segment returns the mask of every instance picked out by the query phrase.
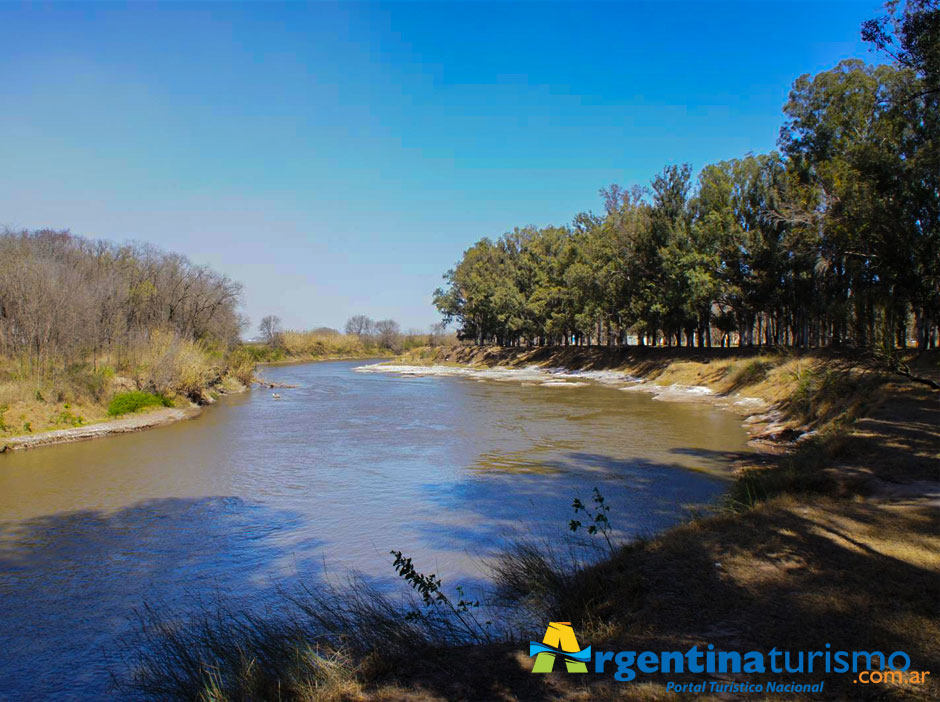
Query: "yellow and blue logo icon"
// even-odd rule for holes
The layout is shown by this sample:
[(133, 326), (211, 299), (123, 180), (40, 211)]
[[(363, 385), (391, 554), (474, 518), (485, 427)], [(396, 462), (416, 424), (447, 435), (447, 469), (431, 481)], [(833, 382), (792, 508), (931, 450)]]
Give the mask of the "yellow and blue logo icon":
[(587, 664), (591, 659), (591, 647), (581, 650), (570, 622), (550, 622), (541, 643), (530, 641), (529, 655), (536, 657), (532, 673), (547, 673), (553, 670), (556, 658), (563, 657), (568, 673), (588, 673)]

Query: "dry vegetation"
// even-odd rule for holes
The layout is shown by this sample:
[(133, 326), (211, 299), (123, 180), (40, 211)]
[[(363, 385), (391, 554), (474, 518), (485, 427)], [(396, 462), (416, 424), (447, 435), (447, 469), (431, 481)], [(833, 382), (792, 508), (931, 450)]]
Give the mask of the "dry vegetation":
[(392, 320), (377, 323), (388, 325), (377, 330), (372, 326), (364, 327), (357, 332), (342, 333), (334, 329), (324, 328), (305, 331), (288, 330), (274, 332), (269, 341), (245, 344), (246, 351), (259, 361), (269, 363), (387, 357), (419, 348), (435, 347), (456, 341), (453, 335), (446, 335), (441, 331), (433, 330), (427, 333), (412, 329), (403, 334)]
[(93, 241), (57, 231), (19, 232), (4, 231), (0, 233), (0, 379), (0, 438), (83, 425), (104, 419), (111, 399), (123, 392), (144, 391), (182, 403), (209, 401), (209, 392), (234, 389), (250, 381), (253, 361), (236, 348), (242, 321), (237, 313), (241, 286), (224, 276), (190, 262), (184, 257), (141, 245), (118, 245)]
[(170, 405), (181, 406), (211, 402), (219, 393), (241, 391), (253, 378), (254, 361), (238, 352), (224, 353), (203, 343), (186, 340), (166, 331), (155, 331), (136, 346), (125, 348), (121, 360), (103, 354), (93, 362), (75, 363), (54, 373), (36, 374), (24, 370), (22, 361), (0, 358), (0, 445), (5, 438), (85, 425), (109, 419), (108, 409), (113, 400), (131, 392), (141, 391), (165, 398)]

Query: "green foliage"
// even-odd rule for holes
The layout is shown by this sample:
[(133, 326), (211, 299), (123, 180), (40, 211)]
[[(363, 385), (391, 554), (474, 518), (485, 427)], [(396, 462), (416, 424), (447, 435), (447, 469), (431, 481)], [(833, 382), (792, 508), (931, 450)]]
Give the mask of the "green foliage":
[[(901, 66), (869, 66), (851, 59), (817, 75), (797, 78), (785, 106), (778, 153), (752, 155), (705, 166), (693, 184), (689, 165), (668, 166), (645, 188), (626, 190), (615, 185), (603, 190), (606, 215), (578, 214), (570, 226), (516, 229), (494, 241), (485, 237), (468, 249), (432, 298), (445, 321), (459, 324), (458, 337), (481, 344), (622, 344), (632, 335), (641, 344), (817, 346), (838, 345), (890, 348), (906, 346), (911, 335), (922, 349), (936, 343), (940, 308), (940, 90), (928, 90), (923, 71)], [(938, 10), (925, 14), (913, 5), (902, 13), (905, 30), (921, 36), (939, 20)], [(909, 48), (923, 53), (924, 43)]]
[(608, 516), (611, 507), (605, 503), (605, 499), (597, 487), (594, 487), (592, 496), (593, 508), (589, 508), (578, 498), (574, 499), (572, 505), (576, 517), (581, 512), (590, 523), (586, 525), (576, 518), (569, 521), (569, 530), (575, 532), (584, 527), (589, 535), (601, 534), (604, 538), (611, 553), (615, 550), (610, 537), (611, 533), (611, 527)]
[(137, 411), (144, 408), (158, 406), (168, 407), (172, 406), (172, 402), (164, 396), (140, 391), (133, 391), (116, 394), (109, 404), (108, 411), (108, 415), (115, 416)]
[(891, 0), (885, 4), (887, 15), (865, 21), (862, 26), (862, 38), (903, 66), (914, 70), (937, 90), (940, 85), (940, 4), (935, 0)]
[[(432, 574), (427, 575), (417, 571), (410, 557), (405, 557), (402, 551), (390, 551), (394, 558), (393, 566), (396, 572), (420, 597), (425, 608), (440, 608), (451, 621), (456, 623), (469, 640), (481, 642), (490, 640), (488, 628), (492, 622), (480, 622), (472, 612), (481, 606), (479, 601), (467, 598), (461, 586), (456, 588), (458, 597), (456, 602), (447, 596), (442, 589), (443, 583), (439, 576)], [(412, 610), (405, 617), (410, 621), (420, 621), (428, 615)]]
[(253, 344), (245, 344), (239, 347), (239, 351), (255, 363), (272, 362), (280, 361), (285, 359), (286, 353), (284, 349), (280, 347), (272, 347), (266, 344), (251, 343)]
[(50, 423), (58, 425), (62, 424), (76, 427), (84, 424), (84, 418), (70, 411), (70, 406), (66, 403), (63, 410), (54, 414), (50, 419)]

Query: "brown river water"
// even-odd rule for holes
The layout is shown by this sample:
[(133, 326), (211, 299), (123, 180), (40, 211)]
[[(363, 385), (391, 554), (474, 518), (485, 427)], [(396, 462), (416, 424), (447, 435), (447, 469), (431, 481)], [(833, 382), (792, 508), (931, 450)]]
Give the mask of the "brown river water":
[(95, 699), (110, 695), (111, 675), (122, 676), (119, 647), (133, 629), (133, 614), (145, 601), (182, 611), (218, 593), (251, 607), (275, 602), (279, 585), (299, 582), (315, 587), (325, 574), (354, 569), (377, 581), (394, 579), (389, 550), (403, 550), (423, 572), (437, 572), (448, 583), (484, 587), (487, 557), (513, 536), (533, 533), (563, 536), (575, 496), (587, 502), (595, 485), (611, 505), (610, 518), (620, 537), (656, 533), (681, 519), (687, 507), (716, 501), (727, 487), (729, 457), (747, 449), (740, 418), (704, 404), (660, 401), (642, 392), (622, 391), (627, 379), (558, 377), (530, 372), (424, 375), (354, 371), (364, 362), (331, 362), (266, 368), (267, 379), (299, 386), (276, 391), (262, 390), (225, 398), (193, 420), (135, 434), (0, 455), (0, 700)]

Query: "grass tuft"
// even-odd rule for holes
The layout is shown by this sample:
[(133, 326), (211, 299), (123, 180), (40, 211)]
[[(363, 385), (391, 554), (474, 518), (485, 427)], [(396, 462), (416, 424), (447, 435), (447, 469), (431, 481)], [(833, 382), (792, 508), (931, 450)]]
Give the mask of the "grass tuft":
[(140, 391), (133, 391), (116, 394), (109, 404), (108, 411), (108, 415), (115, 416), (135, 412), (141, 409), (149, 407), (168, 407), (172, 406), (172, 402), (164, 396)]
[(199, 608), (196, 614), (182, 621), (166, 608), (146, 605), (138, 612), (137, 628), (125, 652), (132, 675), (114, 683), (126, 695), (149, 700), (210, 700), (218, 702), (241, 700), (345, 700), (358, 693), (361, 681), (397, 670), (407, 670), (457, 646), (483, 642), (469, 634), (464, 622), (443, 607), (425, 605), (414, 593), (393, 598), (354, 574), (343, 580), (284, 594), (277, 612), (260, 614), (233, 607), (223, 600)]

